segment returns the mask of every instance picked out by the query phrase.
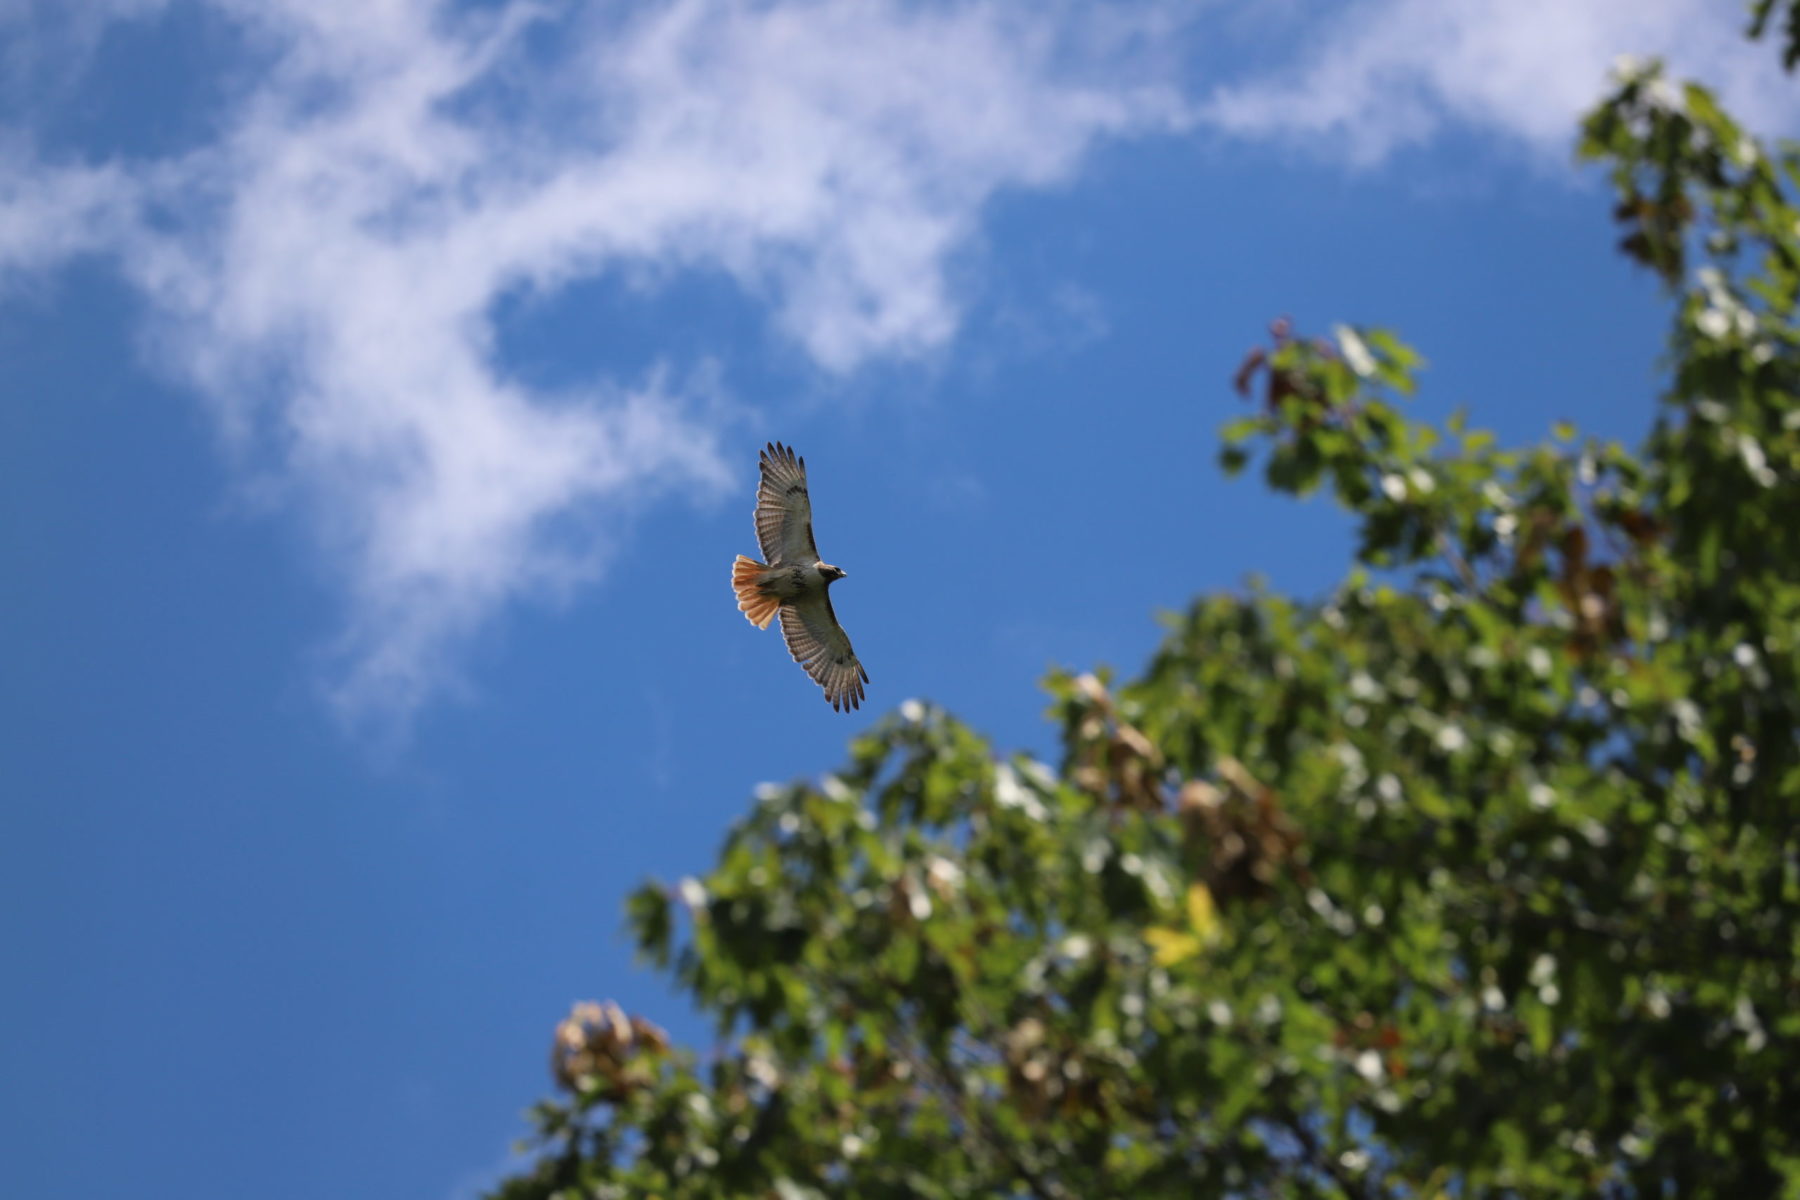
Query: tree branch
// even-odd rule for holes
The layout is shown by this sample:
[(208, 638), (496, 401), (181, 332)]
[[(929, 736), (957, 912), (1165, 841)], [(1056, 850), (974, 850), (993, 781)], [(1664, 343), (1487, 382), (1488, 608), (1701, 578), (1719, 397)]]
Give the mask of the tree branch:
[(955, 1112), (967, 1136), (979, 1129), (982, 1136), (977, 1144), (994, 1152), (1011, 1172), (1024, 1181), (1032, 1194), (1042, 1200), (1074, 1200), (1073, 1195), (1056, 1180), (1044, 1174), (1023, 1159), (1005, 1136), (978, 1105), (971, 1106), (963, 1092), (953, 1064), (944, 1061), (940, 1052), (923, 1052), (908, 1041), (901, 1041), (901, 1048), (916, 1072), (932, 1080)]
[(1288, 1110), (1281, 1114), (1282, 1123), (1296, 1139), (1312, 1163), (1333, 1180), (1344, 1194), (1354, 1200), (1373, 1200), (1379, 1193), (1371, 1190), (1330, 1154), (1297, 1113)]

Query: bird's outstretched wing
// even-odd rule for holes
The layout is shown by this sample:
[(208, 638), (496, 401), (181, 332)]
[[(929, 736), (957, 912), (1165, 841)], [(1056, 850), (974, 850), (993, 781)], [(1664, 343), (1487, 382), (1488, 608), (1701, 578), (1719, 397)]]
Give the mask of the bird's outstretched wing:
[(804, 463), (791, 449), (779, 443), (770, 443), (760, 455), (761, 478), (755, 512), (757, 537), (765, 561), (771, 564), (811, 564), (819, 560), (811, 525), (811, 510)]
[(784, 638), (792, 656), (823, 689), (827, 699), (838, 712), (859, 708), (868, 677), (853, 649), (850, 640), (836, 618), (827, 594), (822, 590), (782, 604), (780, 613)]

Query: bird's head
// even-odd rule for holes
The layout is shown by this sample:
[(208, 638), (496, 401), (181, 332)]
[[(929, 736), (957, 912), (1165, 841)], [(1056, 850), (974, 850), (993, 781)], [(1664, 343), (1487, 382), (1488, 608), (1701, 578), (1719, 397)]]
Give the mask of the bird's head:
[(820, 561), (816, 563), (816, 568), (824, 580), (829, 583), (845, 577), (848, 573), (833, 565)]

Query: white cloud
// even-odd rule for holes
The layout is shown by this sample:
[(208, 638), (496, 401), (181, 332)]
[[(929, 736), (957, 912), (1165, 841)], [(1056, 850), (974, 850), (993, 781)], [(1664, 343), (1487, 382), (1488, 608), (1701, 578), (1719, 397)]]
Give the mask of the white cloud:
[[(705, 403), (662, 377), (634, 384), (605, 379), (576, 394), (548, 395), (523, 386), (495, 358), (490, 313), (498, 297), (616, 271), (723, 270), (772, 307), (776, 325), (829, 371), (943, 346), (961, 315), (946, 271), (995, 191), (1066, 180), (1095, 139), (1179, 123), (1180, 101), (1134, 58), (1155, 8), (1135, 22), (1007, 1), (911, 7), (887, 0), (670, 0), (621, 16), (612, 5), (565, 9), (517, 0), (466, 10), (431, 0), (209, 0), (265, 59), (210, 143), (165, 160), (49, 161), (15, 140), (0, 161), (0, 278), (84, 251), (110, 252), (152, 303), (157, 359), (204, 393), (245, 460), (267, 464), (274, 492), (303, 509), (341, 573), (350, 607), (331, 688), (346, 714), (404, 717), (455, 678), (456, 647), (510, 602), (594, 578), (648, 489), (715, 489), (729, 480)], [(113, 15), (153, 15), (157, 4), (113, 0)]]
[(1371, 164), (1408, 145), (1421, 144), (1455, 125), (1516, 141), (1536, 153), (1566, 162), (1578, 116), (1602, 95), (1608, 67), (1620, 53), (1662, 56), (1679, 77), (1693, 77), (1718, 88), (1729, 106), (1756, 129), (1787, 133), (1796, 128), (1792, 81), (1780, 74), (1775, 48), (1745, 41), (1742, 24), (1711, 0), (1361, 0), (1329, 5), (1329, 15), (1301, 23), (1313, 30), (1294, 64), (1267, 75), (1216, 89), (1201, 111), (1208, 122), (1240, 136), (1294, 139), (1352, 161)]
[(52, 169), (27, 169), (27, 153), (15, 147), (10, 154), (0, 147), (0, 273), (0, 286), (84, 252), (94, 252), (107, 247), (110, 233), (129, 223), (135, 211), (137, 188), (130, 177), (115, 167), (75, 165)]
[(115, 21), (151, 19), (161, 13), (171, 0), (29, 0), (0, 0), (0, 110), (16, 114), (68, 99), (106, 29)]

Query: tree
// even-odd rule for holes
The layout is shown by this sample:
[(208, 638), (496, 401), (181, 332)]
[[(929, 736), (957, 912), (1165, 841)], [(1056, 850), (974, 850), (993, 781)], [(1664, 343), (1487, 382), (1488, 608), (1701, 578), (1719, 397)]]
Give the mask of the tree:
[(611, 1006), (581, 1006), (558, 1029), (553, 1064), (561, 1096), (536, 1108), (538, 1159), (495, 1196), (1134, 1196), (1800, 1195), (1800, 728), (1800, 210), (1800, 155), (1753, 141), (1697, 85), (1675, 86), (1654, 66), (1629, 70), (1585, 123), (1581, 154), (1611, 167), (1625, 252), (1655, 271), (1676, 296), (1669, 392), (1641, 451), (1559, 429), (1543, 444), (1508, 449), (1458, 416), (1436, 429), (1403, 414), (1420, 358), (1388, 332), (1340, 327), (1328, 341), (1298, 338), (1281, 322), (1236, 378), (1258, 409), (1225, 429), (1224, 469), (1260, 462), (1268, 485), (1296, 495), (1325, 489), (1358, 521), (1357, 561), (1340, 588), (1314, 603), (1257, 590), (1203, 597), (1177, 618), (1140, 679), (1056, 673), (1046, 682), (1063, 745), (1060, 765), (995, 756), (982, 738), (942, 710), (910, 703), (857, 739), (838, 772), (764, 793), (704, 878), (639, 890), (628, 905), (637, 944), (718, 1021), (721, 1049), (700, 1057)]

